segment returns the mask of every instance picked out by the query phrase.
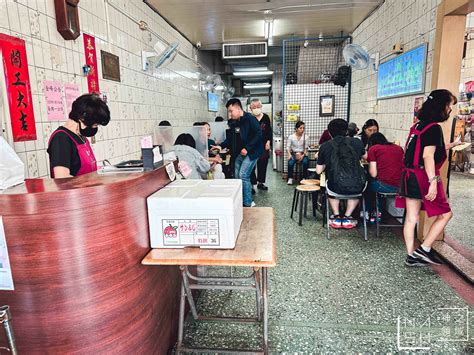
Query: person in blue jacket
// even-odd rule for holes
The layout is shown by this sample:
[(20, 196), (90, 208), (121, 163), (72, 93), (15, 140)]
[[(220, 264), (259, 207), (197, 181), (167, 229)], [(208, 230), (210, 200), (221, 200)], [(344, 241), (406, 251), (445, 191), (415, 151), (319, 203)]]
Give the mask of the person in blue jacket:
[(243, 148), (241, 150), (235, 161), (235, 172), (234, 177), (242, 179), (243, 197), (243, 205), (246, 207), (253, 207), (255, 204), (252, 199), (252, 187), (250, 179), (251, 174), (259, 158), (263, 154), (262, 133), (258, 120), (248, 112), (244, 112), (242, 105), (239, 99), (233, 98), (226, 103), (226, 107), (228, 111), (229, 118), (237, 122), (240, 128), (240, 134)]

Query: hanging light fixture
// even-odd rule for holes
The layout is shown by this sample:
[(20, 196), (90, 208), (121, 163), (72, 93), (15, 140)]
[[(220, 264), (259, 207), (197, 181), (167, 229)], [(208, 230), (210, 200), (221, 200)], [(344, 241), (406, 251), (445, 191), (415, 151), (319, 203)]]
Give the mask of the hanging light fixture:
[(264, 20), (264, 36), (266, 40), (271, 39), (272, 39), (273, 35), (274, 27), (274, 19), (269, 17)]

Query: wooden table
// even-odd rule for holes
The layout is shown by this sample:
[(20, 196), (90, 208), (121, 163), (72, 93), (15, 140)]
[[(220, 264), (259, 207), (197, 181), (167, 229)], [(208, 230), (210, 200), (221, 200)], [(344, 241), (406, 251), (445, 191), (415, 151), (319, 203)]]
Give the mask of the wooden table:
[[(194, 319), (216, 319), (249, 322), (263, 322), (263, 353), (268, 354), (268, 307), (267, 284), (267, 268), (276, 266), (276, 245), (274, 221), (274, 210), (270, 208), (244, 208), (243, 220), (236, 244), (235, 249), (203, 249), (195, 248), (173, 249), (152, 249), (142, 261), (143, 265), (175, 265), (180, 267), (182, 278), (177, 353), (188, 351), (199, 350), (204, 352), (215, 351), (223, 352), (223, 349), (191, 349), (183, 346), (185, 298), (188, 302)], [(191, 292), (192, 289), (252, 290), (256, 291), (256, 304), (257, 316), (253, 318), (205, 317), (198, 315)], [(253, 273), (247, 277), (199, 277), (191, 274), (187, 266), (245, 266), (253, 268)], [(237, 349), (226, 349), (225, 352), (234, 351), (245, 352), (245, 350)], [(196, 284), (191, 284), (189, 279), (195, 280)]]

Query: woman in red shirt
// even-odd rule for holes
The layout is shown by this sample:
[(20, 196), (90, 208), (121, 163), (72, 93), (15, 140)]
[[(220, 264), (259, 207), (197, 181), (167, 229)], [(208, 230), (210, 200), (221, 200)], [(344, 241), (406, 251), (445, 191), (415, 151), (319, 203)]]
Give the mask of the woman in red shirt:
[[(368, 206), (368, 210), (370, 214), (370, 222), (375, 222), (375, 218), (381, 218), (381, 215), (375, 216), (373, 200), (375, 199), (375, 192), (383, 192), (392, 193), (397, 192), (399, 188), (402, 171), (404, 167), (403, 160), (403, 149), (395, 144), (388, 142), (385, 136), (381, 133), (377, 132), (372, 134), (368, 142), (369, 148), (368, 153), (369, 173), (372, 178), (369, 184), (369, 190), (373, 193), (367, 201)], [(379, 211), (382, 211), (381, 201), (379, 201)]]

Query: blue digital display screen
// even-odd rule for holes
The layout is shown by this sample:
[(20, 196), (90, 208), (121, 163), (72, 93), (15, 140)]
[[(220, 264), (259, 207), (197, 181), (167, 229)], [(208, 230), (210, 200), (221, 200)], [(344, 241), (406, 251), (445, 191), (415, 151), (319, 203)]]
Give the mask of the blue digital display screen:
[(214, 112), (218, 112), (219, 110), (219, 95), (211, 92), (209, 92), (207, 93), (208, 103), (208, 111)]
[(385, 62), (379, 65), (378, 69), (377, 92), (377, 99), (381, 99), (400, 96), (410, 95), (424, 92), (425, 74), (426, 62), (427, 44), (424, 44)]

